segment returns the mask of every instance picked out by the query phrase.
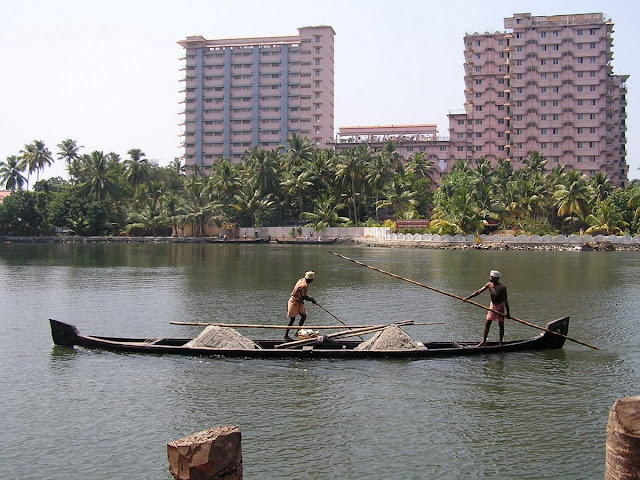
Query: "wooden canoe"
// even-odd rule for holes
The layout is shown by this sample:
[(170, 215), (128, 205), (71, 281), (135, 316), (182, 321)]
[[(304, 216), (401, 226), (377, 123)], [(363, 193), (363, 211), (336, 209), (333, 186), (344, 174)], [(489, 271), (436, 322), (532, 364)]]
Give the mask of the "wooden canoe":
[(316, 239), (310, 239), (312, 238), (308, 239), (276, 239), (276, 243), (281, 244), (287, 244), (310, 245), (321, 245), (334, 244), (337, 240), (337, 238), (325, 239), (320, 240)]
[(476, 347), (477, 342), (459, 342), (455, 341), (423, 342), (424, 348), (413, 350), (371, 351), (353, 350), (361, 341), (340, 339), (291, 348), (275, 348), (285, 342), (281, 339), (254, 340), (262, 348), (256, 349), (227, 349), (198, 347), (192, 348), (184, 346), (192, 338), (127, 338), (83, 335), (72, 325), (52, 319), (50, 321), (54, 345), (66, 347), (77, 346), (111, 351), (150, 354), (173, 354), (193, 356), (222, 356), (256, 358), (345, 358), (356, 359), (373, 358), (420, 359), (453, 356), (461, 356), (496, 353), (516, 352), (562, 348), (568, 331), (569, 317), (564, 317), (548, 323), (546, 329), (559, 335), (545, 331), (534, 337), (521, 340), (505, 341), (501, 347), (495, 342), (488, 342), (484, 347)]

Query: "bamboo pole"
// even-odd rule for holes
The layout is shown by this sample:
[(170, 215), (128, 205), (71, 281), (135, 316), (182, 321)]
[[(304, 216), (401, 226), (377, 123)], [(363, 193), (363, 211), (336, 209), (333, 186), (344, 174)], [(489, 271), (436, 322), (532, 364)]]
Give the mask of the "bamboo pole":
[[(504, 313), (470, 300), (466, 300), (462, 297), (430, 286), (375, 267), (371, 266), (337, 253), (329, 251), (329, 253), (354, 263), (390, 276), (413, 284), (448, 296), (465, 302), (486, 310), (505, 316)], [(563, 337), (567, 340), (583, 345), (596, 350), (601, 350), (600, 348), (572, 338), (562, 334), (534, 324), (516, 317), (511, 316), (510, 318), (515, 321), (546, 332)]]
[[(381, 330), (392, 325), (404, 326), (412, 323), (412, 320), (384, 325), (372, 326), (366, 328), (362, 328), (354, 330), (348, 330), (331, 334), (323, 337), (322, 342), (325, 339), (330, 339), (341, 338), (351, 336), (357, 336), (360, 334), (366, 334)], [(307, 339), (283, 343), (275, 346), (275, 349), (295, 347), (316, 343), (319, 338), (315, 338)]]
[[(352, 328), (355, 328), (348, 325), (331, 312), (323, 306), (316, 301), (313, 303), (323, 310), (341, 323), (348, 328), (354, 329)], [(360, 340), (364, 340), (363, 337), (359, 336)]]
[[(199, 322), (177, 321), (171, 321), (170, 324), (175, 325), (197, 326), (201, 327), (212, 326), (231, 328), (245, 328), (268, 329), (288, 329), (292, 330), (309, 329), (331, 329), (335, 330), (344, 328), (344, 325), (330, 326), (309, 326), (305, 325), (301, 327), (297, 326), (274, 325), (254, 324), (237, 324), (217, 323)], [(440, 324), (444, 324), (444, 322), (422, 322), (416, 323), (412, 321), (404, 326), (423, 326)], [(348, 328), (354, 329), (374, 327), (388, 326), (384, 324), (375, 324), (373, 325), (347, 325)]]

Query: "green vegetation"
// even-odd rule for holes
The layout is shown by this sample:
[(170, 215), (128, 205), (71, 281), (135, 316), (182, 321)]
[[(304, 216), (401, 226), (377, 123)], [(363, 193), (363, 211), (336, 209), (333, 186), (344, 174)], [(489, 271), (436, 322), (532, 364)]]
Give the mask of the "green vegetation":
[[(391, 141), (374, 153), (364, 144), (339, 153), (313, 147), (307, 139), (294, 134), (283, 148), (269, 151), (253, 148), (247, 151), (241, 165), (221, 158), (206, 166), (187, 169), (177, 157), (165, 168), (148, 159), (140, 149), (130, 149), (124, 160), (118, 154), (99, 151), (84, 153), (74, 140), (68, 139), (58, 144), (57, 161), (64, 161), (70, 180), (57, 179), (39, 180), (40, 172), (56, 160), (43, 141), (37, 140), (0, 163), (0, 187), (14, 192), (0, 204), (0, 235), (52, 235), (57, 227), (76, 235), (169, 235), (174, 230), (181, 236), (188, 225), (195, 235), (203, 235), (206, 225), (232, 223), (243, 227), (307, 225), (319, 230), (331, 226), (390, 224), (389, 218), (430, 219), (429, 232), (444, 234), (481, 234), (490, 222), (497, 229), (530, 234), (575, 233), (579, 231), (607, 234), (640, 233), (640, 182), (634, 181), (625, 189), (614, 187), (602, 172), (589, 178), (566, 166), (557, 166), (547, 172), (547, 161), (534, 151), (521, 170), (514, 171), (509, 161), (500, 160), (493, 167), (485, 158), (471, 164), (460, 159), (442, 179), (439, 189), (434, 188), (435, 165), (419, 151), (407, 159), (402, 159)], [(37, 180), (30, 191), (30, 179), (35, 172)]]

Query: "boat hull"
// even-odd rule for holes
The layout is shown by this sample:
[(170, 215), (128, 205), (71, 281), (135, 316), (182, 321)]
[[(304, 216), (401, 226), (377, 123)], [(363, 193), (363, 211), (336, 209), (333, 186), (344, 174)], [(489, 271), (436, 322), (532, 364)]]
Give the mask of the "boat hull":
[(216, 356), (254, 358), (297, 358), (394, 359), (420, 359), (444, 357), (554, 349), (562, 348), (568, 331), (569, 316), (547, 323), (546, 329), (561, 335), (557, 335), (546, 331), (537, 336), (522, 340), (504, 342), (501, 346), (493, 341), (482, 347), (476, 347), (474, 342), (424, 342), (424, 349), (383, 351), (354, 349), (360, 342), (352, 340), (338, 340), (291, 348), (277, 348), (284, 340), (255, 340), (263, 348), (257, 349), (228, 349), (197, 347), (184, 347), (191, 338), (126, 338), (83, 335), (72, 325), (54, 319), (50, 319), (53, 340), (55, 345), (66, 347), (78, 346), (88, 348), (123, 352), (149, 354), (166, 354), (192, 356)]

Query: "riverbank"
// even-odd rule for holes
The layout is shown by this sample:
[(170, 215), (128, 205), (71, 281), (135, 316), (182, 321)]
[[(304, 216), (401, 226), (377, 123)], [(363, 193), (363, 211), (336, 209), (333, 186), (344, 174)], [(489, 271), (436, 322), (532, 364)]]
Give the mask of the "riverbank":
[[(393, 236), (397, 238), (363, 237), (337, 237), (336, 244), (386, 248), (462, 250), (571, 251), (640, 251), (640, 242), (638, 237), (621, 237), (615, 243), (609, 240), (595, 240), (591, 237), (581, 238), (564, 237), (550, 241), (536, 241), (530, 237), (515, 237), (506, 240), (501, 236), (495, 239), (485, 236), (478, 241), (472, 238), (443, 237), (425, 239), (417, 236)], [(164, 243), (187, 244), (213, 243), (218, 244), (276, 244), (275, 240), (271, 240), (259, 238), (255, 240), (233, 239), (222, 241), (212, 237), (140, 237), (118, 236), (45, 236), (41, 237), (11, 236), (0, 236), (0, 243), (43, 243), (47, 244), (64, 243), (109, 243), (126, 244), (145, 243), (160, 244)]]
[(417, 240), (382, 239), (370, 238), (359, 238), (357, 239), (352, 239), (352, 243), (363, 246), (389, 248), (433, 249), (456, 250), (489, 250), (546, 251), (640, 251), (640, 244), (614, 244), (609, 241), (587, 241), (581, 244), (559, 243), (512, 243), (501, 241), (474, 243), (459, 243)]

